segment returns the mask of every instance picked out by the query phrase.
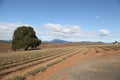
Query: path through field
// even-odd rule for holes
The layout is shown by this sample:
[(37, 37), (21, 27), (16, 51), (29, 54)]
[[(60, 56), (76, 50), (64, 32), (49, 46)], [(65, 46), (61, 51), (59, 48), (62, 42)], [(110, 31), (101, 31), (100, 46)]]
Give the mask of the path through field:
[(56, 75), (49, 78), (48, 80), (120, 80), (120, 56), (118, 57), (112, 56), (114, 57), (108, 57), (96, 59), (89, 59), (85, 61), (78, 63), (66, 68), (63, 70), (57, 73), (56, 74)]
[(43, 73), (39, 73), (36, 75), (32, 77), (28, 78), (28, 80), (120, 80), (120, 52), (118, 51), (110, 51), (106, 53), (105, 52), (97, 53), (93, 54), (93, 50), (91, 50), (88, 55), (84, 55), (78, 54), (56, 65), (49, 68), (44, 72)]

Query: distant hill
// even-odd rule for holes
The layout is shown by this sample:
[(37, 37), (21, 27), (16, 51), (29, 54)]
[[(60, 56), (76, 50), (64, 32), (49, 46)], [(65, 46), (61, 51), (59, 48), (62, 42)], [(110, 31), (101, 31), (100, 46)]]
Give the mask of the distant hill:
[(72, 43), (75, 44), (73, 43), (77, 44), (75, 43), (80, 44), (103, 44), (105, 43), (100, 41), (96, 42), (84, 41), (76, 42), (72, 42), (64, 40), (58, 39), (54, 39), (50, 41), (42, 41), (42, 43), (54, 43), (58, 44), (56, 43), (61, 44), (68, 43)]
[(70, 43), (69, 41), (58, 39), (54, 39), (50, 41), (43, 41), (43, 43), (58, 43), (59, 44)]
[[(72, 43), (85, 44), (103, 44), (105, 43), (100, 41), (96, 42), (84, 41), (76, 42), (72, 42), (64, 40), (58, 39), (54, 39), (50, 41), (42, 41), (42, 43), (54, 43), (58, 44), (56, 43), (61, 44), (68, 43)], [(9, 40), (0, 40), (0, 42), (5, 43), (11, 43), (13, 41)]]
[(11, 43), (13, 41), (9, 40), (0, 40), (1, 43)]
[(69, 43), (69, 41), (57, 39), (55, 39), (50, 42), (54, 43)]

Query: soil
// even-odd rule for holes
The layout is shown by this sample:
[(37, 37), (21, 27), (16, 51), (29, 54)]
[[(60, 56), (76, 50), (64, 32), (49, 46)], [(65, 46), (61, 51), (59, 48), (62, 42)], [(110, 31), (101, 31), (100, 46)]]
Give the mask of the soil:
[(7, 52), (7, 53), (11, 51), (12, 51), (11, 48), (11, 44), (10, 43), (6, 43), (2, 42), (4, 43), (0, 42), (0, 53)]
[[(4, 79), (3, 80), (8, 78), (11, 77), (12, 77), (16, 75), (24, 74), (29, 71), (34, 69), (42, 65), (46, 64), (50, 62), (50, 60), (46, 62), (44, 62), (41, 64), (39, 64), (32, 66), (26, 68), (15, 72), (10, 73), (10, 74), (5, 75), (1, 77), (0, 78)], [(10, 69), (6, 69), (6, 71), (14, 69), (18, 67), (19, 67), (24, 65), (17, 65), (19, 66), (8, 68)], [(71, 51), (78, 50), (79, 50), (79, 48), (77, 49), (78, 48), (74, 49)], [(55, 49), (54, 47), (53, 49)], [(65, 52), (67, 52), (66, 50)], [(52, 60), (54, 60), (53, 58)]]
[[(38, 49), (42, 49), (55, 48), (67, 47), (72, 46), (78, 46), (91, 45), (96, 45), (98, 44), (86, 43), (74, 43), (60, 44), (52, 44), (48, 43), (50, 44), (41, 44), (38, 48)], [(6, 53), (13, 52), (11, 48), (11, 43), (0, 42), (0, 53)], [(17, 50), (18, 52), (22, 50)]]
[[(116, 50), (106, 51), (100, 48), (97, 49), (101, 52), (96, 53), (95, 49), (94, 48), (90, 48), (89, 54), (88, 52), (86, 55), (82, 53), (88, 50), (86, 49), (85, 49), (81, 52), (55, 65), (51, 67), (47, 68), (47, 70), (39, 73), (34, 76), (30, 76), (25, 80), (120, 80), (120, 50)], [(76, 46), (81, 46), (81, 44), (42, 44), (40, 48), (42, 49), (51, 48), (61, 47)], [(10, 49), (10, 45), (12, 44), (5, 44), (0, 43), (0, 53), (5, 52), (7, 53), (11, 51)], [(26, 70), (20, 72), (20, 73), (25, 72), (26, 72), (27, 68)], [(29, 69), (30, 70), (30, 67)]]
[(98, 53), (95, 53), (94, 49), (91, 49), (89, 53), (86, 55), (84, 55), (80, 53), (73, 56), (53, 66), (48, 68), (46, 71), (38, 73), (37, 75), (28, 77), (26, 80), (120, 80), (120, 50), (118, 51), (106, 51), (102, 50)]

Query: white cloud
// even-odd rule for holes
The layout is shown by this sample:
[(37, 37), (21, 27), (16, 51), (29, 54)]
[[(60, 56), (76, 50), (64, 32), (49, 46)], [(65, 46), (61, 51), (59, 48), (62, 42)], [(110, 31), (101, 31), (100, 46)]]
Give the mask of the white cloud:
[[(87, 32), (81, 29), (81, 27), (77, 25), (65, 25), (59, 24), (47, 23), (45, 24), (41, 27), (36, 27), (32, 26), (34, 29), (39, 39), (40, 38), (42, 40), (47, 40), (58, 39), (62, 39), (70, 41), (90, 41), (88, 40), (92, 41), (96, 40), (100, 41), (104, 40), (103, 41), (109, 38), (113, 38), (115, 36), (119, 36), (119, 34), (118, 34), (119, 32), (115, 33), (114, 31), (114, 34), (108, 30), (102, 29), (97, 31)], [(11, 40), (13, 35), (14, 30), (18, 27), (23, 26), (28, 26), (30, 25), (19, 23), (0, 23), (0, 40)]]
[(109, 36), (110, 35), (110, 31), (109, 30), (101, 29), (103, 30), (99, 30), (100, 34), (100, 36)]
[(91, 34), (83, 31), (84, 30), (81, 30), (80, 26), (72, 25), (63, 25), (59, 24), (47, 23), (48, 24), (44, 24), (43, 26), (45, 30), (48, 30), (42, 35), (50, 36), (52, 38), (68, 39), (75, 39), (73, 40), (83, 38), (93, 37), (93, 36), (92, 32)]
[(9, 40), (10, 39), (11, 41), (13, 33), (16, 28), (22, 26), (29, 26), (27, 24), (17, 23), (0, 23), (0, 40)]
[(59, 24), (47, 23), (43, 25), (44, 30), (46, 31), (44, 32), (40, 35), (48, 36), (46, 37), (50, 39), (48, 40), (58, 38), (59, 39), (63, 39), (71, 41), (83, 41), (81, 40), (86, 41), (104, 41), (107, 39), (105, 38), (110, 39), (112, 36), (113, 38), (113, 35), (109, 35), (112, 33), (108, 30), (102, 29), (96, 31), (88, 32), (85, 31), (80, 28), (82, 27), (75, 25), (65, 25)]
[(96, 18), (100, 18), (100, 16), (95, 16)]
[(44, 24), (44, 27), (47, 29), (51, 30), (55, 32), (58, 32), (68, 34), (79, 32), (81, 32), (80, 27), (80, 26), (64, 25), (58, 24), (46, 23), (48, 24)]

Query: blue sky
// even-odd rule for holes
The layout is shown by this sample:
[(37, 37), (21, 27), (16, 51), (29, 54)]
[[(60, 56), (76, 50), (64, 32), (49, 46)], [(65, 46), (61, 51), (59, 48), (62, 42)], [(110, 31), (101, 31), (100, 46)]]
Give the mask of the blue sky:
[(98, 41), (111, 42), (116, 41), (114, 40), (120, 41), (120, 15), (120, 0), (0, 0), (0, 39), (8, 40), (12, 39), (12, 35), (14, 30), (18, 27), (24, 25), (31, 26), (35, 29), (37, 36), (43, 40), (61, 39), (62, 39), (70, 41)]

